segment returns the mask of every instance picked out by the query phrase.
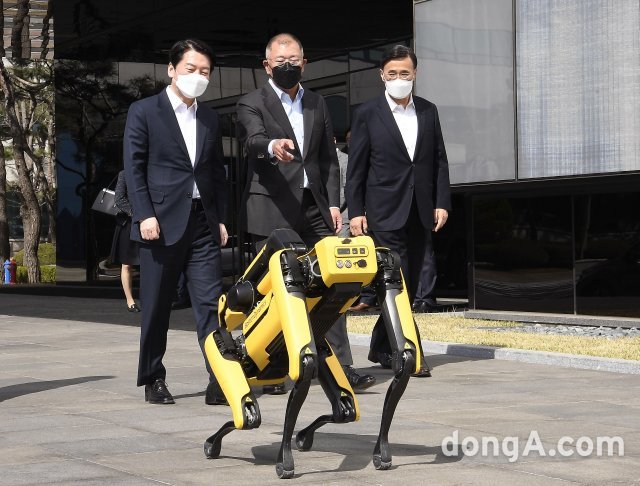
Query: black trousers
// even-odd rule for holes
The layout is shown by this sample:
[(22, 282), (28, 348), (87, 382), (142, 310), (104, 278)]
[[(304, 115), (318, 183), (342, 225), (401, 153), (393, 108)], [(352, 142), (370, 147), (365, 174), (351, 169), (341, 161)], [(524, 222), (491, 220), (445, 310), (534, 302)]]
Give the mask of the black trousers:
[[(142, 311), (142, 318), (139, 363), (137, 385), (152, 384), (157, 378), (166, 378), (166, 370), (162, 362), (166, 349), (171, 307), (179, 276), (182, 271), (190, 295), (196, 326), (198, 340), (202, 349), (205, 338), (219, 325), (217, 316), (218, 302), (222, 286), (221, 251), (208, 226), (202, 205), (198, 205), (190, 214), (186, 232), (176, 244), (169, 246), (161, 246), (144, 243), (140, 245), (140, 292)], [(205, 365), (210, 376), (210, 381), (215, 381), (211, 370), (205, 358)]]
[[(408, 292), (410, 303), (413, 303), (420, 280), (420, 276), (426, 256), (433, 259), (433, 250), (431, 228), (424, 228), (419, 216), (416, 204), (414, 199), (408, 219), (403, 227), (394, 231), (382, 231), (370, 232), (377, 247), (386, 247), (399, 253), (401, 260), (401, 266)], [(370, 347), (372, 351), (391, 353), (391, 347), (381, 315), (377, 321), (372, 332)], [(372, 305), (377, 301), (374, 294), (369, 288), (361, 300)]]
[[(292, 228), (301, 238), (309, 250), (319, 241), (324, 237), (333, 235), (333, 233), (322, 216), (314, 198), (310, 190), (304, 190), (301, 208), (298, 218)], [(349, 366), (353, 364), (353, 360), (348, 338), (346, 323), (346, 316), (342, 315), (336, 322), (327, 332), (326, 337), (341, 365), (345, 366)], [(252, 234), (252, 239), (255, 245), (258, 252), (265, 243), (269, 235), (260, 235)]]
[(437, 269), (433, 246), (431, 244), (431, 248), (426, 250), (425, 253), (421, 271), (419, 277), (419, 283), (415, 294), (414, 295), (414, 302), (424, 302), (431, 306), (436, 306), (437, 302), (434, 294), (437, 276)]

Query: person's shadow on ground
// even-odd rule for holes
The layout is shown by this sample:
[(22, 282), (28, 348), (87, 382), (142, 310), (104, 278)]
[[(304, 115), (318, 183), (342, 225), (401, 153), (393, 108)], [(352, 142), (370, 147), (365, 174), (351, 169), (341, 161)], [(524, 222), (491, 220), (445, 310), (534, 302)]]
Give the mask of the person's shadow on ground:
[(0, 403), (7, 400), (26, 395), (73, 385), (94, 381), (116, 378), (113, 376), (87, 376), (85, 377), (80, 377), (60, 380), (38, 381), (16, 384), (0, 388)]

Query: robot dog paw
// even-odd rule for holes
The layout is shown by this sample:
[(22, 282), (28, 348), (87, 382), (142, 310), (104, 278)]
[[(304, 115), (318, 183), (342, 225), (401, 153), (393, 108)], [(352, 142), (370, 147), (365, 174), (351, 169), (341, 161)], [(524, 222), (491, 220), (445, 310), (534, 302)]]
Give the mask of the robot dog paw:
[(392, 462), (392, 456), (389, 449), (388, 443), (385, 438), (381, 438), (376, 445), (373, 452), (373, 463), (376, 470), (387, 470), (391, 468)]
[(379, 454), (374, 454), (373, 457), (373, 463), (376, 470), (389, 470), (392, 464), (392, 460), (390, 457), (383, 459), (381, 455)]
[(294, 470), (293, 465), (287, 465), (286, 469), (284, 463), (277, 463), (276, 466), (276, 470), (277, 476), (281, 479), (289, 479), (293, 477), (294, 475)]
[(205, 456), (209, 459), (213, 459), (218, 458), (221, 450), (221, 446), (220, 441), (211, 441), (209, 438), (204, 444), (204, 450)]
[(297, 450), (302, 452), (310, 450), (313, 444), (313, 437), (314, 439), (313, 433), (309, 434), (306, 434), (305, 431), (300, 431), (296, 436), (295, 442), (296, 444)]

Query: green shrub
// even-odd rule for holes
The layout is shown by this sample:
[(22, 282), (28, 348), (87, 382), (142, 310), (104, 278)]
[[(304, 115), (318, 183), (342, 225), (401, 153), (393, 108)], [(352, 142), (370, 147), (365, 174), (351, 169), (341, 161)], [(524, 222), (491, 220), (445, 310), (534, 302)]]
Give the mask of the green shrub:
[(27, 268), (23, 266), (18, 266), (16, 270), (16, 279), (17, 283), (28, 283)]
[(56, 283), (56, 264), (52, 265), (45, 265), (41, 266), (41, 283)]
[[(38, 256), (40, 265), (55, 265), (56, 261), (56, 250), (55, 246), (50, 243), (40, 243), (38, 250)], [(21, 250), (15, 253), (14, 257), (18, 266), (23, 266), (24, 262), (24, 250)]]
[[(55, 283), (56, 279), (56, 265), (44, 265), (40, 267), (41, 275), (41, 283)], [(16, 277), (17, 283), (28, 283), (28, 279), (27, 268), (23, 266), (18, 266), (16, 270)]]

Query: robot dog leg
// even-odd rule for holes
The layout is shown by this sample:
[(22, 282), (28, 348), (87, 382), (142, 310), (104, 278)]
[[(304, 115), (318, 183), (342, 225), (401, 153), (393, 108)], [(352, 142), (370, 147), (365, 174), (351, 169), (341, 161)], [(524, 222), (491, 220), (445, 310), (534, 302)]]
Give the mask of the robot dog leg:
[(205, 353), (227, 400), (232, 410), (234, 420), (226, 423), (214, 434), (205, 441), (204, 448), (205, 456), (210, 459), (219, 457), (222, 438), (235, 429), (250, 429), (260, 427), (261, 419), (258, 404), (250, 388), (240, 362), (237, 356), (235, 343), (230, 333), (225, 328), (219, 328), (210, 334), (205, 341)]
[(373, 454), (373, 462), (376, 469), (381, 470), (389, 469), (393, 463), (388, 441), (388, 432), (398, 403), (405, 390), (411, 374), (420, 368), (420, 358), (418, 338), (405, 284), (400, 268), (400, 259), (398, 253), (385, 249), (377, 249), (379, 268), (373, 286), (375, 288), (392, 351), (392, 366), (394, 377), (386, 393), (383, 409), (380, 430)]
[(339, 362), (331, 350), (326, 339), (324, 345), (318, 347), (319, 368), (318, 373), (318, 379), (332, 406), (332, 414), (320, 416), (296, 435), (296, 446), (299, 451), (308, 451), (312, 447), (315, 431), (323, 425), (329, 423), (347, 423), (359, 420), (359, 407), (353, 391)]
[[(316, 358), (315, 344), (310, 333), (302, 278), (297, 255), (306, 252), (306, 248), (295, 233), (284, 229), (274, 233), (243, 276), (229, 292), (221, 297), (219, 306), (220, 328), (208, 336), (204, 346), (207, 359), (232, 410), (233, 421), (225, 423), (216, 433), (207, 439), (204, 446), (206, 458), (214, 458), (219, 456), (222, 438), (233, 430), (256, 428), (261, 422), (258, 404), (249, 386), (249, 382), (256, 384), (280, 382), (288, 375), (295, 381), (309, 381), (316, 372), (312, 365)], [(297, 386), (287, 416), (290, 423), (289, 446), (295, 420), (307, 390), (303, 384)], [(293, 474), (291, 454), (287, 454), (286, 432), (283, 441), (282, 463), (283, 475)], [(242, 328), (242, 334), (235, 341), (229, 332)]]
[(317, 374), (318, 355), (311, 330), (306, 303), (305, 281), (295, 251), (291, 250), (281, 250), (272, 256), (269, 264), (271, 277), (271, 284), (276, 295), (274, 299), (277, 307), (282, 325), (282, 332), (287, 348), (289, 363), (289, 377), (295, 381), (294, 387), (290, 393), (286, 409), (282, 441), (276, 463), (276, 472), (279, 478), (287, 479), (294, 476), (294, 463), (291, 448), (292, 436), (299, 413), (308, 393), (311, 381)]

